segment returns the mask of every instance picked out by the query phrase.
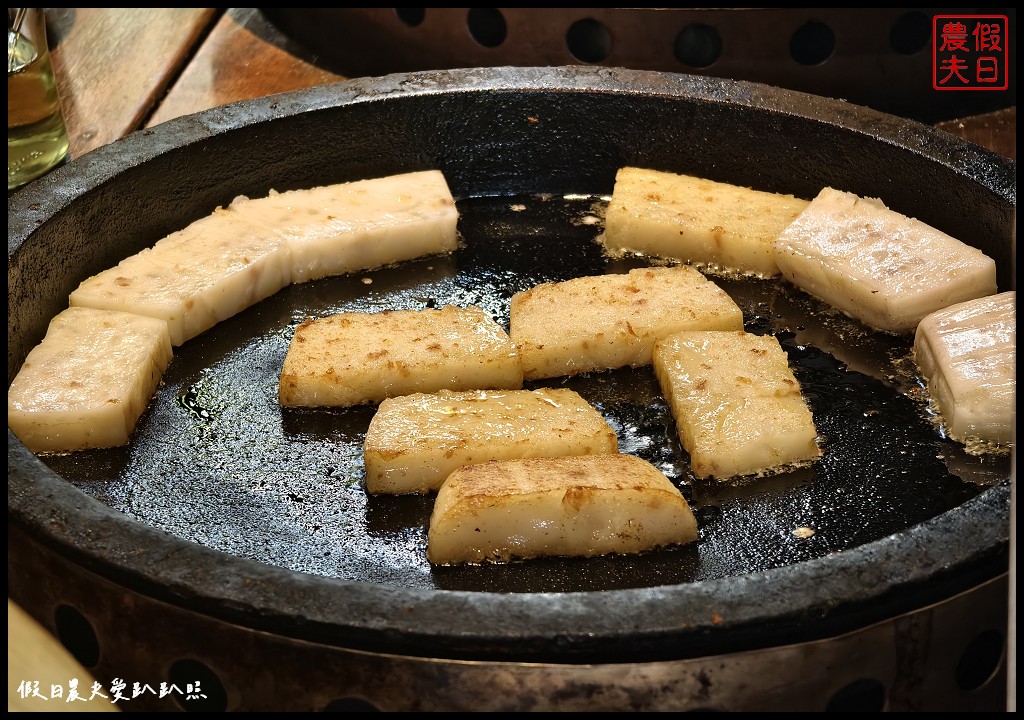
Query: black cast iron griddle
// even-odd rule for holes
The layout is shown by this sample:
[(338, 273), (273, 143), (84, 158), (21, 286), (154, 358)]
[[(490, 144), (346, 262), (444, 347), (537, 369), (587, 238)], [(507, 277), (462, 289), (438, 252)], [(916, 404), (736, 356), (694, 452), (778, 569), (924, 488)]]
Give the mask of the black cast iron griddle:
[[(475, 567), (433, 568), (424, 559), (431, 497), (367, 497), (362, 485), (362, 441), (374, 408), (322, 410), (281, 409), (276, 402), (277, 378), (292, 331), (302, 320), (335, 312), (479, 304), (507, 327), (510, 295), (537, 283), (629, 269), (648, 260), (606, 258), (594, 240), (617, 167), (638, 164), (812, 198), (825, 184), (878, 198), (989, 252), (999, 263), (1001, 289), (1008, 287), (1014, 192), (1010, 163), (931, 129), (838, 102), (753, 85), (657, 73), (566, 68), (481, 70), (387, 76), (229, 106), (147, 130), (75, 162), (9, 199), (9, 379), (77, 283), (235, 197), (427, 168), (442, 169), (458, 198), (463, 245), (454, 255), (290, 287), (177, 349), (161, 388), (127, 448), (35, 459), (9, 434), (10, 518), (102, 574), (161, 598), (254, 627), (353, 647), (443, 657), (576, 659), (678, 657), (831, 632), (928, 601), (1006, 568), (1010, 457), (969, 455), (940, 435), (909, 359), (909, 339), (872, 333), (781, 282), (714, 276), (743, 308), (748, 330), (780, 338), (811, 405), (826, 454), (813, 468), (723, 485), (692, 479), (670, 415), (649, 369), (623, 369), (531, 384), (573, 387), (603, 412), (619, 434), (621, 449), (652, 461), (679, 485), (697, 512), (701, 535), (695, 544), (632, 556), (541, 560)], [(948, 190), (948, 203), (931, 203), (936, 187)]]
[[(276, 398), (278, 377), (295, 326), (304, 319), (341, 312), (479, 305), (508, 329), (510, 296), (538, 283), (624, 270), (651, 260), (607, 260), (594, 238), (605, 201), (597, 198), (516, 197), (460, 201), (463, 247), (456, 253), (347, 277), (293, 286), (178, 349), (156, 400), (127, 448), (45, 457), (46, 464), (83, 490), (139, 521), (208, 547), (301, 572), (413, 588), (506, 592), (561, 592), (644, 587), (715, 579), (769, 569), (841, 551), (892, 534), (957, 506), (1009, 472), (1009, 456), (973, 458), (941, 438), (914, 377), (907, 339), (870, 333), (779, 281), (715, 277), (742, 305), (748, 331), (774, 333), (783, 341), (813, 410), (826, 456), (814, 466), (768, 477), (719, 482), (695, 479), (650, 367), (591, 373), (528, 384), (575, 389), (609, 419), (620, 438), (620, 449), (652, 461), (682, 488), (700, 519), (700, 541), (694, 545), (633, 556), (532, 561), (477, 567), (431, 567), (424, 556), (433, 497), (368, 497), (364, 487), (363, 440), (375, 406), (340, 409), (280, 408)], [(835, 356), (804, 339), (808, 325), (829, 328), (836, 337), (832, 351), (859, 353), (862, 371), (851, 370)], [(962, 461), (953, 474), (947, 465), (954, 457)]]

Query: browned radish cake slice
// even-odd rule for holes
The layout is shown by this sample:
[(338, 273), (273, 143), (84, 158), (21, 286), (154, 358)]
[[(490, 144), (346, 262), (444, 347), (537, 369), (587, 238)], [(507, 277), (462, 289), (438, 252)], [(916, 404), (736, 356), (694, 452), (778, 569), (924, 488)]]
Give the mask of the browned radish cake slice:
[(1015, 410), (1015, 290), (957, 304), (928, 315), (919, 325), (915, 337), (914, 358), (927, 382), (927, 390), (950, 437), (963, 443), (975, 441), (1003, 445), (1013, 442)]
[(779, 274), (772, 246), (780, 233), (807, 207), (808, 201), (790, 195), (767, 192), (691, 176), (625, 166), (618, 171), (612, 195), (606, 211), (605, 228), (601, 241), (611, 253), (634, 252), (654, 256), (679, 259), (694, 264), (766, 277)]
[(681, 332), (659, 342), (655, 350), (654, 369), (664, 394), (669, 402), (683, 446), (690, 453), (692, 470), (697, 477), (727, 478), (732, 476), (766, 473), (813, 461), (821, 454), (812, 415), (802, 396), (800, 387), (789, 366), (787, 356), (776, 338), (740, 332)]
[(451, 472), (461, 466), (493, 460), (619, 452), (616, 433), (599, 412), (574, 391), (566, 389), (539, 389), (534, 391), (526, 390), (417, 393), (383, 401), (371, 422), (365, 438), (364, 453), (367, 492), (397, 494), (436, 491)]
[(650, 365), (654, 343), (660, 338), (684, 329), (738, 330), (743, 328), (742, 312), (729, 295), (692, 266), (635, 268), (628, 273), (576, 278), (562, 282), (542, 284), (515, 295), (511, 301), (510, 335), (521, 352), (525, 379), (538, 379), (627, 366)]
[(378, 313), (342, 313), (304, 322), (297, 327), (285, 358), (279, 383), (279, 402), (285, 406), (345, 406), (380, 402), (387, 398), (419, 392), (435, 392), (439, 390), (500, 389), (520, 389), (523, 381), (519, 355), (505, 331), (479, 307), (446, 307), (438, 309), (382, 311)]
[(8, 398), (9, 429), (31, 450), (37, 452), (63, 452), (126, 445), (138, 420), (147, 407), (173, 354), (165, 321), (140, 315), (72, 306), (53, 318), (41, 343), (31, 350), (9, 389)]
[(682, 494), (656, 467), (641, 459), (627, 454), (600, 454), (571, 457), (495, 461), (459, 468), (446, 479), (437, 496), (428, 531), (428, 560), (438, 565), (508, 561), (514, 559), (547, 556), (576, 556), (589, 557), (613, 553), (634, 553), (658, 547), (692, 542), (697, 538), (695, 517)]
[(456, 205), (443, 174), (435, 169), (272, 194), (257, 199), (238, 198), (230, 207), (250, 220), (271, 229), (285, 240), (291, 254), (291, 282), (296, 283), (380, 267), (424, 256), (452, 252), (458, 245)]

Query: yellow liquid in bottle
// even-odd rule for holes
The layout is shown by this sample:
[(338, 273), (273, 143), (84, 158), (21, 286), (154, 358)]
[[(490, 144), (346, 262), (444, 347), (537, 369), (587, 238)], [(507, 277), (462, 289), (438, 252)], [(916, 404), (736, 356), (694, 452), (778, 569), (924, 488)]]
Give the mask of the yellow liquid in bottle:
[(45, 47), (39, 50), (24, 36), (9, 31), (8, 84), (8, 191), (12, 190), (40, 176), (63, 162), (68, 155), (69, 141), (60, 105), (49, 53)]

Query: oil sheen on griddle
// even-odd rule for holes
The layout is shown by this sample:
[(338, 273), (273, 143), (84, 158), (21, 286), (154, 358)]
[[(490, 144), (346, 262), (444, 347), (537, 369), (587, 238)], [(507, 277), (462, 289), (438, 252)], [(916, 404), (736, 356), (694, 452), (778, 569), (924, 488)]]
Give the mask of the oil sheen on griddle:
[(507, 328), (511, 296), (536, 284), (654, 264), (645, 258), (607, 259), (597, 241), (606, 198), (530, 196), (468, 199), (460, 202), (462, 247), (452, 256), (424, 259), (374, 271), (291, 286), (178, 348), (159, 392), (127, 448), (44, 458), (45, 462), (87, 492), (140, 521), (217, 550), (306, 573), (412, 588), (500, 592), (564, 592), (645, 587), (709, 580), (765, 570), (823, 556), (895, 534), (953, 508), (1009, 475), (1009, 457), (971, 457), (939, 433), (909, 358), (910, 340), (870, 332), (782, 282), (710, 274), (743, 308), (748, 331), (778, 336), (812, 409), (825, 453), (813, 467), (730, 482), (698, 481), (692, 475), (668, 408), (650, 368), (626, 368), (528, 384), (572, 388), (603, 412), (618, 433), (621, 450), (651, 461), (678, 484), (697, 514), (700, 535), (695, 544), (636, 555), (578, 559), (539, 559), (498, 565), (434, 568), (425, 560), (426, 531), (434, 497), (368, 497), (363, 487), (362, 444), (374, 407), (325, 410), (281, 409), (276, 401), (277, 379), (293, 329), (305, 319), (345, 311), (374, 311), (478, 304)]

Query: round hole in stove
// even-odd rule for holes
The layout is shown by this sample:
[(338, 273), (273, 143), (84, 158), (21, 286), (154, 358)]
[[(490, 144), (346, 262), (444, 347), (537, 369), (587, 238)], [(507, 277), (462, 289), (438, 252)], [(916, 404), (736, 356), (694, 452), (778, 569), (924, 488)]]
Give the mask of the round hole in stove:
[(577, 59), (583, 62), (594, 63), (603, 61), (611, 52), (611, 36), (607, 28), (600, 22), (591, 18), (579, 20), (572, 24), (566, 34), (566, 44), (571, 54)]
[(505, 19), (500, 10), (493, 8), (471, 8), (467, 15), (467, 23), (470, 34), (476, 42), (485, 47), (493, 48), (499, 46), (505, 41), (507, 34), (507, 27)]
[(930, 17), (919, 11), (913, 11), (900, 16), (894, 23), (890, 32), (890, 45), (895, 52), (902, 55), (913, 55), (925, 48), (931, 39), (931, 22)]
[(406, 25), (410, 27), (417, 27), (425, 20), (425, 8), (395, 8), (395, 12), (399, 19)]
[(884, 685), (878, 680), (871, 678), (862, 678), (852, 682), (841, 688), (832, 695), (825, 709), (829, 712), (878, 712), (883, 710), (886, 697), (886, 690)]
[(227, 708), (227, 693), (222, 682), (216, 672), (201, 662), (191, 659), (181, 659), (172, 664), (169, 671), (169, 682), (178, 689), (172, 696), (182, 709), (191, 712), (224, 712)]
[(334, 700), (327, 704), (323, 709), (324, 712), (380, 712), (379, 708), (367, 701), (360, 698), (345, 697)]
[(982, 632), (971, 641), (962, 654), (955, 670), (955, 677), (958, 687), (968, 691), (978, 689), (991, 679), (999, 668), (1004, 654), (1004, 639), (1002, 633), (993, 629), (989, 629)]
[(835, 32), (827, 24), (816, 21), (809, 21), (795, 31), (791, 38), (790, 45), (790, 52), (793, 59), (799, 64), (808, 66), (822, 64), (830, 58), (835, 50), (836, 44)]
[(80, 664), (87, 668), (94, 668), (99, 660), (99, 642), (95, 631), (90, 622), (80, 611), (68, 605), (59, 605), (55, 612), (55, 623), (58, 638), (61, 642)]
[(675, 56), (679, 61), (691, 67), (698, 68), (707, 68), (719, 59), (722, 49), (722, 38), (715, 28), (700, 24), (694, 24), (688, 26), (681, 31), (674, 41), (673, 48)]

